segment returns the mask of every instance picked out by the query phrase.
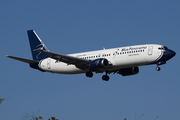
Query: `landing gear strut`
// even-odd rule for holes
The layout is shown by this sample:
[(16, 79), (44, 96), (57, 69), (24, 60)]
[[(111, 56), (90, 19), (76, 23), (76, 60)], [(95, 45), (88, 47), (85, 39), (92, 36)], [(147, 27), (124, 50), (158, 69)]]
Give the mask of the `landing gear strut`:
[(105, 76), (104, 74), (102, 77), (102, 80), (107, 81), (109, 81), (109, 76), (107, 74), (107, 71)]

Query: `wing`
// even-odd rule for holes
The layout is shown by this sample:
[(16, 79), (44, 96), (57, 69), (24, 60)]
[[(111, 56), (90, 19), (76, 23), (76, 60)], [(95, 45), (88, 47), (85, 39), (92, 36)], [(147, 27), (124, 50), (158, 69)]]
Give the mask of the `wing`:
[(11, 56), (7, 56), (9, 55), (5, 56), (8, 57), (22, 62), (29, 63), (39, 63), (39, 61), (31, 60), (17, 57)]
[(50, 52), (51, 51), (46, 51), (38, 49), (34, 51), (36, 51), (41, 52), (46, 54), (51, 55), (51, 58), (55, 59), (55, 60), (63, 62), (68, 64), (79, 65), (83, 65), (89, 63), (89, 60), (87, 60), (75, 57), (62, 54)]

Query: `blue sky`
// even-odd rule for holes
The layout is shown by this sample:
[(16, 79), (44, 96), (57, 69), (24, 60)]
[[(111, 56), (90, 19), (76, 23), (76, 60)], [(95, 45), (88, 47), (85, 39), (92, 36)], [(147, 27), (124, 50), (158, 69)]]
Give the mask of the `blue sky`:
[[(29, 120), (31, 114), (39, 111), (38, 115), (43, 116), (45, 120), (53, 116), (61, 120), (123, 120), (125, 117), (128, 120), (136, 120), (142, 115), (141, 120), (173, 120), (179, 119), (180, 107), (180, 93), (179, 61), (180, 27), (180, 0), (169, 1), (165, 0), (153, 0), (149, 1), (139, 0), (136, 1), (132, 0), (125, 1), (115, 0), (111, 1), (107, 0), (94, 0), (88, 1), (84, 0), (52, 1), (39, 1), (32, 0), (26, 1), (0, 0), (0, 14), (1, 18), (0, 27), (0, 38), (1, 42), (0, 46), (1, 50), (0, 55), (1, 60), (0, 79), (0, 98), (9, 98), (0, 103), (0, 120)], [(140, 67), (140, 72), (138, 75), (123, 77), (120, 75), (110, 75), (110, 81), (106, 82), (101, 80), (102, 74), (96, 74), (91, 78), (87, 78), (84, 74), (74, 75), (66, 75), (46, 73), (31, 69), (28, 65), (5, 57), (5, 55), (11, 55), (31, 59), (31, 54), (26, 30), (34, 29), (49, 49), (54, 52), (65, 54), (96, 50), (102, 49), (103, 47), (108, 48), (150, 43), (166, 45), (177, 53), (175, 57), (162, 66), (160, 72), (155, 71), (156, 65), (153, 65)]]

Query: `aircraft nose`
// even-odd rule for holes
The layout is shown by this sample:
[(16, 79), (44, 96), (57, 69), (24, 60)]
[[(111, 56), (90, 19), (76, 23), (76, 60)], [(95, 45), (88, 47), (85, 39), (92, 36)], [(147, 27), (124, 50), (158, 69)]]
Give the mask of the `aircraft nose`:
[(172, 56), (174, 57), (176, 54), (176, 52), (172, 51)]
[(166, 56), (166, 61), (170, 59), (176, 55), (176, 53), (172, 50), (169, 49), (164, 51), (164, 56)]
[(176, 54), (173, 50), (169, 50), (168, 53), (171, 58), (175, 56)]

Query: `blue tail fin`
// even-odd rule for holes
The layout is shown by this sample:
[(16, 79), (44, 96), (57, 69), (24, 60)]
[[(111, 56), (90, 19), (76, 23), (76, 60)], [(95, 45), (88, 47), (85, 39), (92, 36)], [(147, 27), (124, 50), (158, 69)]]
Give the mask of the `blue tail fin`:
[(36, 51), (33, 50), (39, 49), (47, 51), (49, 51), (45, 45), (38, 36), (34, 30), (29, 30), (27, 31), (30, 45), (32, 54), (33, 60), (39, 61), (46, 58), (50, 57), (50, 55)]

